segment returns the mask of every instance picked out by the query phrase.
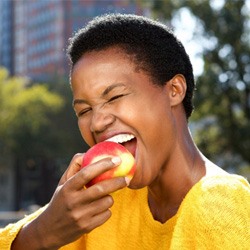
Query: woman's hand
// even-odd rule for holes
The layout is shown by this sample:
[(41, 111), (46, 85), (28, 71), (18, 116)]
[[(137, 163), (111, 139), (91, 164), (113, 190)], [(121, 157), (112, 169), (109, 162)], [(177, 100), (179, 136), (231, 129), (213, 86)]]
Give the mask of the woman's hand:
[(86, 189), (84, 187), (90, 180), (102, 173), (119, 165), (121, 161), (119, 157), (103, 159), (80, 170), (83, 155), (78, 153), (72, 160), (68, 168), (62, 177), (56, 190), (46, 210), (37, 218), (22, 229), (13, 244), (13, 249), (57, 249), (60, 247), (76, 240), (83, 234), (87, 233), (106, 222), (111, 216), (110, 208), (113, 204), (113, 199), (109, 194), (119, 189), (124, 188), (127, 184), (124, 177), (119, 177), (98, 183)]

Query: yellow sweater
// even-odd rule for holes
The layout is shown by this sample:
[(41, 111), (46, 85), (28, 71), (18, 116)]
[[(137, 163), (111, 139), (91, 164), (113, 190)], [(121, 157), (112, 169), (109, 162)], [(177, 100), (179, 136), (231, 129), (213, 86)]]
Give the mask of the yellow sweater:
[[(244, 178), (234, 175), (225, 175), (223, 176), (214, 176), (202, 178), (189, 192), (184, 199), (176, 215), (164, 224), (162, 224), (154, 220), (147, 204), (147, 189), (136, 190), (131, 190), (127, 188), (118, 192), (114, 196), (115, 202), (112, 208), (112, 217), (103, 225), (97, 228), (90, 233), (82, 236), (79, 240), (61, 248), (61, 250), (81, 250), (85, 249), (90, 250), (135, 250), (142, 249), (151, 250), (172, 249), (176, 250), (195, 249), (214, 249), (238, 249), (250, 249), (250, 185)], [(15, 224), (11, 224), (5, 228), (0, 233), (0, 249), (5, 250), (9, 249), (12, 242), (23, 224), (37, 216), (41, 211), (27, 217)]]

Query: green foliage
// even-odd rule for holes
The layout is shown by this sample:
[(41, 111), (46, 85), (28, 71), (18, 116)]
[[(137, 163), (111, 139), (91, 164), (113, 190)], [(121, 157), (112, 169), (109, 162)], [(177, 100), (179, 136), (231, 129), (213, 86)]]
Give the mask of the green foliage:
[(49, 200), (54, 191), (55, 186), (68, 165), (72, 156), (78, 152), (84, 152), (87, 148), (82, 139), (77, 124), (77, 120), (72, 107), (72, 95), (70, 87), (66, 80), (57, 76), (48, 83), (34, 83), (25, 78), (15, 77), (10, 77), (5, 69), (0, 69), (0, 157), (10, 156), (13, 160), (9, 164), (14, 170), (13, 176), (15, 179), (14, 206), (17, 211), (22, 207), (34, 203), (42, 205), (46, 204)]
[(35, 138), (37, 139), (41, 135), (41, 131), (49, 126), (51, 122), (48, 115), (57, 113), (63, 106), (63, 100), (60, 96), (49, 91), (45, 85), (37, 84), (30, 85), (26, 78), (10, 77), (5, 69), (0, 69), (0, 98), (1, 102), (0, 115), (0, 134), (1, 142), (4, 146), (6, 150), (14, 152), (18, 151), (19, 153), (26, 148), (30, 148), (29, 143)]
[[(77, 118), (72, 105), (72, 93), (70, 85), (66, 78), (55, 75), (48, 83), (49, 89), (63, 97), (64, 103), (64, 107), (55, 114), (57, 115), (53, 115), (53, 123), (51, 126), (51, 131), (57, 132), (56, 137), (53, 142), (57, 142), (58, 151), (57, 152), (58, 157), (67, 159), (69, 161), (75, 153), (84, 152), (89, 148), (83, 140), (80, 133), (77, 122)], [(53, 150), (54, 155), (56, 154), (55, 150)], [(60, 148), (58, 146), (59, 144)]]
[(250, 12), (246, 5), (247, 1), (241, 0), (235, 1), (231, 0), (227, 1), (191, 0), (187, 1), (181, 0), (164, 0), (160, 1), (150, 1), (155, 17), (160, 17), (169, 20), (176, 16), (184, 9), (188, 10), (192, 14), (196, 21), (202, 27), (201, 31), (194, 30), (193, 35), (197, 42), (203, 45), (203, 51), (202, 55), (204, 62), (204, 70), (202, 75), (197, 78), (197, 90), (195, 96), (195, 103), (196, 109), (193, 115), (192, 120), (196, 122), (195, 137), (197, 142), (202, 151), (213, 160), (219, 162), (224, 167), (234, 167), (231, 165), (246, 165), (250, 166), (250, 99), (250, 38), (249, 34), (250, 28)]
[(50, 82), (40, 84), (30, 82), (27, 78), (13, 77), (9, 77), (8, 73), (4, 68), (0, 68), (0, 152), (6, 151), (11, 152), (15, 155), (20, 155), (23, 157), (43, 157), (51, 159), (59, 159), (68, 162), (75, 153), (84, 151), (88, 148), (82, 139), (77, 124), (77, 119), (72, 107), (72, 95), (70, 86), (66, 79), (55, 76)]

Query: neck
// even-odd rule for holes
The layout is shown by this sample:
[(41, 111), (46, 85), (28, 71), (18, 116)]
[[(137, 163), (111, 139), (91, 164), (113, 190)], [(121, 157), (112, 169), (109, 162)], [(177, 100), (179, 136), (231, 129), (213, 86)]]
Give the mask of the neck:
[[(197, 183), (205, 174), (205, 169), (204, 162), (200, 153), (193, 142), (191, 136), (186, 134), (185, 137), (184, 143), (176, 145), (174, 152), (171, 157), (162, 169), (161, 173), (158, 176), (155, 180), (148, 188), (148, 201), (151, 212), (155, 220), (159, 221), (163, 224), (165, 222), (176, 214), (181, 203), (186, 195), (196, 182)], [(182, 139), (183, 142), (183, 136)]]

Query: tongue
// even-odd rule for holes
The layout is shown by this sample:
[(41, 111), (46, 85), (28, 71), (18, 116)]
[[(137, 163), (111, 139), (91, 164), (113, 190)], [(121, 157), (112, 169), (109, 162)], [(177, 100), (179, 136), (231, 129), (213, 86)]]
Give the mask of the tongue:
[(122, 143), (122, 144), (135, 158), (136, 146), (136, 139), (133, 139), (127, 142)]

